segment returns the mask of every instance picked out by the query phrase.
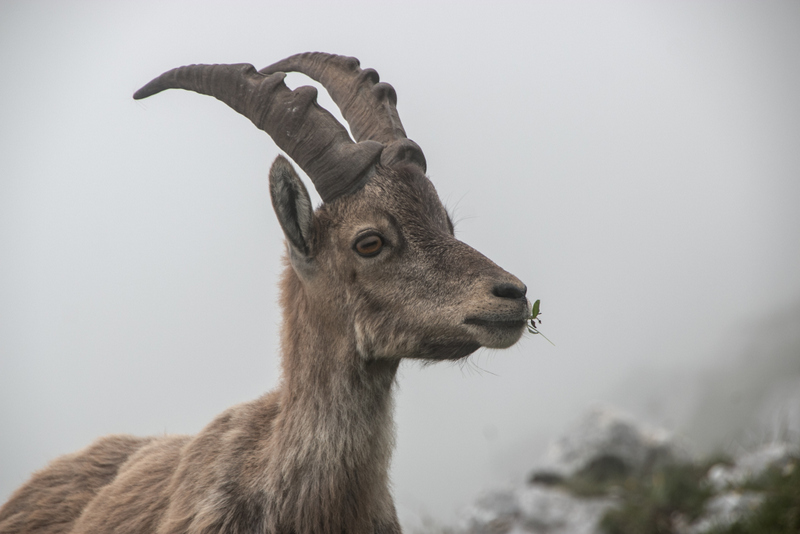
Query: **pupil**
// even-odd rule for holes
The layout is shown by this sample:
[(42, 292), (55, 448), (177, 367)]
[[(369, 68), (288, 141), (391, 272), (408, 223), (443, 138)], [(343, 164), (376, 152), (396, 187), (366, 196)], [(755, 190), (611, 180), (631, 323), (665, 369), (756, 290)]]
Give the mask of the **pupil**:
[(365, 254), (369, 254), (377, 252), (381, 248), (382, 242), (379, 237), (375, 236), (371, 236), (366, 238), (359, 244), (358, 248), (359, 252)]

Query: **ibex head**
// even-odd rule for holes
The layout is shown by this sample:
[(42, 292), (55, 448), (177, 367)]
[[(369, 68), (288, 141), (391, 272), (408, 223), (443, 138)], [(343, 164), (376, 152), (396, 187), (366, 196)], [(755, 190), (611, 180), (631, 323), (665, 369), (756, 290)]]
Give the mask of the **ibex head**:
[[(357, 59), (321, 53), (298, 54), (258, 71), (251, 65), (193, 65), (168, 71), (135, 93), (137, 100), (169, 88), (182, 88), (214, 96), (245, 116), (266, 133), (309, 175), (324, 203), (314, 212), (306, 189), (289, 162), (278, 156), (269, 174), (272, 203), (286, 237), (291, 268), (285, 288), (284, 303), (290, 316), (295, 308), (308, 308), (301, 317), (313, 310), (365, 359), (425, 358), (434, 360), (462, 358), (480, 347), (507, 348), (521, 337), (529, 310), (525, 285), (453, 235), (453, 225), (426, 173), (426, 161), (419, 146), (407, 138), (396, 110), (396, 92), (371, 69), (362, 70)], [(307, 86), (290, 91), (283, 82), (286, 72), (301, 72), (323, 84), (348, 122), (356, 143), (333, 116), (316, 104), (316, 89)]]

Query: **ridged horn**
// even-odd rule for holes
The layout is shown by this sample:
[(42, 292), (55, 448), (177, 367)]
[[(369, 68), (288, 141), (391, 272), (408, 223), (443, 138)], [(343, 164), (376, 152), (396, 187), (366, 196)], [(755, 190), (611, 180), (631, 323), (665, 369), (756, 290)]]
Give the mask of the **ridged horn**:
[(322, 84), (340, 109), (356, 141), (377, 141), (387, 146), (381, 156), (381, 164), (389, 166), (402, 162), (413, 163), (425, 171), (426, 163), (422, 150), (416, 143), (407, 138), (396, 108), (397, 100), (396, 92), (390, 84), (381, 81), (375, 69), (361, 69), (357, 58), (317, 52), (310, 52), (291, 56), (260, 70), (261, 74), (270, 75), (280, 72), (301, 72)]
[(329, 113), (316, 104), (317, 91), (314, 87), (304, 86), (292, 91), (283, 82), (285, 75), (281, 72), (261, 74), (250, 64), (228, 65), (191, 65), (173, 69), (154, 79), (134, 94), (134, 99), (142, 99), (167, 89), (180, 88), (215, 97), (249, 119), (260, 129), (268, 133), (279, 147), (284, 151), (307, 173), (324, 202), (329, 202), (342, 195), (355, 191), (362, 185), (370, 171), (378, 161), (385, 145), (377, 140), (366, 140), (356, 143), (351, 140), (345, 128)]

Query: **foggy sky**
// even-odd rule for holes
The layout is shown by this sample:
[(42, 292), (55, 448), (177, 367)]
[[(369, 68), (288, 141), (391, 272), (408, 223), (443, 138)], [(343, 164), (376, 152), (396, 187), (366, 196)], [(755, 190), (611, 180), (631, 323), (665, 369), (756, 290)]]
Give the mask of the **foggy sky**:
[[(164, 70), (190, 63), (252, 63), (259, 68), (296, 52), (319, 50), (355, 56), (395, 87), (405, 130), (425, 150), (429, 175), (456, 219), (456, 235), (526, 282), (530, 299), (542, 299), (543, 330), (556, 347), (533, 335), (506, 351), (481, 351), (462, 364), (402, 365), (396, 400), (397, 441), (392, 476), (399, 514), (407, 526), (421, 514), (446, 519), (484, 488), (523, 476), (548, 442), (593, 402), (615, 400), (634, 412), (680, 413), (643, 404), (644, 395), (618, 391), (641, 375), (665, 378), (705, 373), (722, 366), (748, 338), (752, 321), (792, 309), (800, 300), (800, 4), (796, 2), (532, 2), (466, 3), (320, 2), (138, 3), (6, 1), (0, 4), (0, 424), (0, 499), (4, 500), (34, 469), (107, 433), (195, 433), (227, 406), (257, 397), (278, 383), (276, 282), (282, 267), (283, 237), (268, 198), (267, 171), (278, 150), (266, 134), (213, 98), (173, 90), (138, 103), (130, 95)], [(690, 395), (677, 380), (659, 386), (677, 399)], [(692, 426), (680, 418), (670, 421), (677, 431)], [(296, 75), (289, 84), (308, 83)]]

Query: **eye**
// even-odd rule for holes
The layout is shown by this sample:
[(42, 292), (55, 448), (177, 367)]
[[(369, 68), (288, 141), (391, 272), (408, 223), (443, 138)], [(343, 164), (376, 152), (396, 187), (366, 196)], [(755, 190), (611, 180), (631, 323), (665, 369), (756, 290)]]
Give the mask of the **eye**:
[(383, 240), (379, 234), (369, 234), (358, 238), (354, 245), (355, 251), (360, 255), (366, 257), (371, 257), (377, 255), (381, 250), (384, 244)]

